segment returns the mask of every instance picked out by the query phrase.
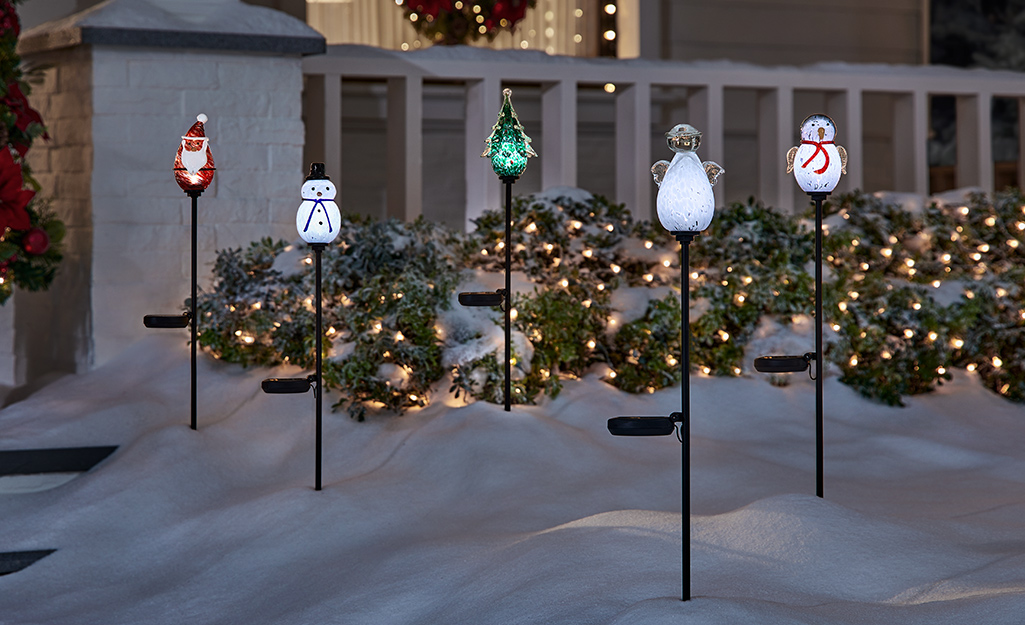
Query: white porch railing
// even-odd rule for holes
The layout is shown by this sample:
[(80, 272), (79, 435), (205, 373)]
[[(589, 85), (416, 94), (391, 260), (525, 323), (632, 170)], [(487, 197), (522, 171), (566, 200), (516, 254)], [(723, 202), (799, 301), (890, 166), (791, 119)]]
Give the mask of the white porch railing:
[[(850, 159), (843, 189), (865, 189), (866, 95), (887, 93), (892, 106), (888, 114), (893, 190), (929, 193), (928, 142), (929, 96), (955, 96), (957, 103), (957, 184), (992, 190), (994, 177), (990, 113), (993, 97), (1017, 98), (1020, 118), (1025, 118), (1025, 74), (922, 66), (869, 66), (826, 64), (807, 67), (767, 68), (723, 62), (681, 62), (550, 57), (484, 50), (433, 48), (413, 54), (345, 44), (330, 47), (326, 54), (303, 59), (310, 91), (307, 95), (307, 143), (313, 138), (332, 178), (341, 181), (342, 109), (342, 79), (379, 80), (387, 83), (387, 215), (411, 220), (422, 213), (423, 117), (423, 87), (425, 80), (465, 84), (466, 223), (499, 202), (499, 182), (486, 159), (476, 158), (497, 114), (503, 83), (534, 84), (541, 86), (541, 187), (577, 184), (578, 85), (615, 84), (615, 196), (641, 217), (650, 217), (654, 188), (649, 171), (652, 160), (652, 105), (663, 87), (685, 88), (688, 115), (686, 121), (703, 131), (701, 157), (722, 163), (729, 173), (730, 163), (724, 161), (725, 95), (729, 89), (743, 89), (757, 94), (757, 196), (778, 207), (794, 207), (796, 186), (785, 172), (785, 153), (797, 140), (794, 120), (816, 111), (794, 111), (795, 93), (807, 91), (823, 94), (826, 112), (838, 122), (838, 142), (846, 147)], [(1018, 181), (1025, 181), (1025, 158), (1018, 157)], [(721, 185), (716, 187), (719, 203), (723, 201)], [(1025, 155), (1021, 132), (1019, 154)]]

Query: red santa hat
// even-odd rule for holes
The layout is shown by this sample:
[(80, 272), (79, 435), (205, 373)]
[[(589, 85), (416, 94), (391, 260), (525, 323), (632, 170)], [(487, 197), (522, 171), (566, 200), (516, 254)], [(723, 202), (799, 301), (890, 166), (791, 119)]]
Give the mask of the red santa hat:
[(204, 124), (209, 119), (206, 115), (201, 113), (197, 117), (197, 121), (192, 125), (183, 139), (206, 138)]

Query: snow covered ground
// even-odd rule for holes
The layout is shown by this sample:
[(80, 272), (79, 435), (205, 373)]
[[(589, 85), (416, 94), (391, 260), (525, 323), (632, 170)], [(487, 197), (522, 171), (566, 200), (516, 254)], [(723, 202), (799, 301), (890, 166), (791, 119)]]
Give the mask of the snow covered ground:
[(298, 374), (295, 369), (243, 369), (201, 357), (199, 432), (188, 430), (188, 351), (182, 334), (171, 332), (143, 340), (110, 364), (86, 375), (66, 377), (0, 412), (0, 449), (118, 444), (121, 448), (90, 472), (47, 491), (0, 495), (0, 551), (59, 549), (23, 571), (0, 577), (0, 623), (46, 623), (503, 624), (783, 624), (802, 623), (1019, 624), (1025, 612), (1025, 407), (1005, 402), (962, 371), (935, 394), (910, 398), (906, 409), (870, 404), (833, 378), (826, 380), (826, 499), (814, 498), (814, 385), (803, 375), (781, 389), (756, 372), (739, 379), (693, 378), (693, 601), (680, 602), (680, 445), (674, 437), (629, 439), (609, 436), (605, 420), (616, 415), (665, 415), (679, 407), (679, 387), (640, 397), (622, 394), (593, 377), (567, 384), (559, 399), (505, 413), (498, 406), (454, 400), (439, 391), (432, 406), (400, 417), (373, 417), (361, 424), (340, 413), (325, 417), (324, 491), (313, 491), (313, 397), (263, 395), (258, 386), (263, 377)]

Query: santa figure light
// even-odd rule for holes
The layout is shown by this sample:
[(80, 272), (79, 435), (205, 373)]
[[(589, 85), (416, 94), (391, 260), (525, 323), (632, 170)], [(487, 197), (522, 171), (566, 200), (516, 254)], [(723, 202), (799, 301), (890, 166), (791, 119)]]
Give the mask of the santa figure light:
[(204, 125), (208, 120), (206, 114), (199, 114), (196, 121), (182, 139), (175, 158), (174, 169), (176, 182), (187, 193), (201, 194), (210, 185), (215, 171), (214, 162), (205, 130)]

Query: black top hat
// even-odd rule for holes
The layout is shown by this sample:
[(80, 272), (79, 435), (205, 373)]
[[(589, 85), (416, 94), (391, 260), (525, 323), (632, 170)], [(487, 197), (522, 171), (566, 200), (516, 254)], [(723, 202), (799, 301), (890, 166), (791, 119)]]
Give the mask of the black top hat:
[(311, 163), (310, 172), (306, 179), (307, 181), (312, 180), (329, 180), (329, 178), (325, 172), (325, 163), (314, 162), (316, 163)]

